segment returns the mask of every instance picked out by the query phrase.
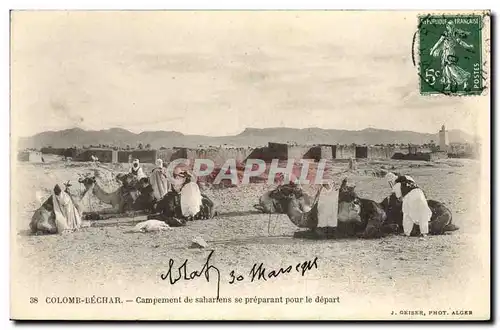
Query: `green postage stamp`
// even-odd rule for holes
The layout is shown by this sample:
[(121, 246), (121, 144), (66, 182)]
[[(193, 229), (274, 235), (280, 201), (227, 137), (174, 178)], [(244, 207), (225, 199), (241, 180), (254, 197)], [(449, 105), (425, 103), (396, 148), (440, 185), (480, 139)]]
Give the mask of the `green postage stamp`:
[(420, 79), (420, 94), (425, 95), (434, 94), (457, 95), (480, 95), (486, 87), (485, 68), (486, 64), (483, 60), (484, 15), (478, 13), (467, 15), (450, 14), (442, 15), (432, 14), (418, 16), (418, 50), (420, 60), (418, 64)]

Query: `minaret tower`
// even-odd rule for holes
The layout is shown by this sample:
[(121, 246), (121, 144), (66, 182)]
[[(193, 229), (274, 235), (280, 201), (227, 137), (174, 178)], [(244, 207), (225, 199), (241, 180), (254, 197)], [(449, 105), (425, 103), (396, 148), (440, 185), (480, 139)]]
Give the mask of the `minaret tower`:
[(443, 124), (440, 131), (439, 132), (439, 147), (440, 151), (447, 151), (448, 149), (449, 143), (448, 132), (446, 129), (444, 124)]

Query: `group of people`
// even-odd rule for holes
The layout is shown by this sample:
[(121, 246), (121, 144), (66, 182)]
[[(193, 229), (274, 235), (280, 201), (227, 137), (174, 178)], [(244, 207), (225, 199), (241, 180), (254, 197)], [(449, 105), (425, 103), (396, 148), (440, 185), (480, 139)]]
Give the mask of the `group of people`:
[(140, 165), (139, 159), (135, 159), (132, 163), (130, 168), (129, 173), (137, 177), (138, 181), (144, 178), (148, 178), (151, 185), (153, 189), (154, 196), (157, 200), (161, 200), (166, 194), (170, 189), (170, 183), (167, 178), (166, 170), (163, 165), (163, 161), (160, 159), (156, 159), (156, 166), (149, 177), (145, 174), (143, 169)]
[[(166, 207), (173, 207), (178, 210), (177, 214), (188, 219), (194, 219), (202, 209), (203, 201), (211, 207), (214, 204), (207, 200), (207, 197), (202, 195), (194, 175), (188, 171), (181, 168), (175, 168), (173, 175), (175, 182), (171, 183), (168, 179), (166, 170), (161, 159), (156, 159), (156, 166), (148, 177), (137, 158), (132, 163), (128, 172), (136, 177), (137, 181), (147, 182), (151, 187), (155, 202), (166, 201)], [(72, 196), (69, 189), (70, 182), (64, 184), (64, 189), (62, 185), (56, 184), (49, 198), (35, 212), (30, 223), (30, 228), (32, 232), (59, 233), (69, 232), (79, 229), (83, 224), (83, 211), (77, 199)]]
[(200, 211), (202, 204), (203, 197), (200, 190), (195, 177), (192, 173), (179, 167), (174, 169), (173, 178), (179, 183), (171, 183), (167, 175), (167, 171), (162, 160), (158, 158), (155, 162), (156, 166), (152, 171), (149, 177), (145, 174), (143, 169), (140, 165), (140, 161), (136, 158), (132, 163), (129, 173), (135, 175), (139, 181), (140, 180), (147, 177), (152, 188), (154, 197), (157, 201), (161, 201), (170, 191), (181, 195), (180, 202), (180, 208), (183, 216), (187, 218), (192, 218)]
[[(192, 173), (179, 167), (175, 169), (173, 174), (174, 182), (170, 181), (161, 158), (156, 160), (156, 166), (149, 175), (146, 175), (138, 159), (134, 159), (128, 172), (136, 177), (138, 181), (147, 180), (151, 186), (155, 201), (165, 201), (167, 208), (178, 209), (184, 218), (193, 219), (203, 208), (204, 203), (213, 208), (213, 203), (205, 196), (201, 194), (196, 178)], [(403, 219), (402, 223), (404, 235), (410, 236), (415, 224), (419, 226), (421, 236), (426, 237), (429, 232), (429, 224), (432, 214), (423, 191), (416, 183), (414, 179), (407, 175), (397, 175), (389, 172), (385, 177), (393, 193), (402, 203)], [(70, 194), (67, 186), (64, 190), (58, 185), (56, 185), (51, 197), (45, 204), (52, 204), (45, 208), (47, 214), (34, 215), (45, 219), (41, 223), (50, 222), (54, 223), (58, 229), (64, 230), (80, 227), (82, 220), (82, 214), (81, 210)], [(317, 228), (328, 228), (337, 227), (339, 221), (343, 221), (344, 215), (340, 213), (347, 211), (339, 209), (339, 188), (330, 179), (331, 183), (323, 184), (321, 192), (317, 194), (317, 210), (318, 217)], [(348, 212), (360, 213), (360, 206), (353, 204)], [(348, 214), (346, 218), (352, 217)]]
[[(416, 183), (412, 177), (407, 175), (399, 175), (389, 172), (385, 177), (391, 189), (391, 193), (395, 194), (398, 199), (402, 201), (403, 221), (403, 231), (405, 236), (410, 236), (415, 223), (420, 227), (420, 237), (426, 237), (429, 232), (429, 222), (432, 216), (432, 212), (428, 205), (427, 200), (423, 191)], [(339, 199), (339, 188), (332, 183), (327, 183), (322, 186), (322, 192), (319, 196), (318, 203), (318, 224), (317, 228), (337, 227), (339, 220), (338, 197)], [(351, 212), (360, 212), (359, 205), (352, 205), (353, 208), (359, 207)]]

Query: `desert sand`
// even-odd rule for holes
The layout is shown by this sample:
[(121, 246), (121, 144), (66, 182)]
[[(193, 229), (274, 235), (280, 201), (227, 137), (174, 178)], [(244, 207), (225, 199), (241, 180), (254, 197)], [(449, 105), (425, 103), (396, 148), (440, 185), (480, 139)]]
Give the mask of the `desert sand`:
[[(230, 306), (214, 309), (206, 316), (201, 312), (190, 317), (227, 318), (329, 318), (390, 317), (391, 310), (397, 305), (397, 313), (404, 309), (425, 309), (438, 308), (447, 310), (476, 308), (473, 318), (487, 315), (489, 284), (488, 240), (489, 218), (480, 218), (479, 185), (479, 161), (463, 159), (446, 159), (433, 162), (387, 161), (359, 161), (357, 170), (344, 173), (338, 177), (338, 183), (345, 177), (354, 182), (360, 196), (380, 201), (391, 192), (385, 180), (372, 174), (381, 169), (388, 169), (411, 175), (425, 191), (427, 198), (441, 201), (452, 210), (454, 222), (460, 227), (459, 231), (422, 240), (413, 237), (393, 236), (377, 239), (310, 240), (293, 238), (293, 233), (298, 230), (285, 215), (272, 215), (269, 233), (268, 228), (269, 215), (259, 214), (252, 208), (261, 194), (276, 185), (253, 184), (221, 189), (205, 188), (205, 193), (219, 203), (221, 214), (214, 219), (189, 222), (186, 227), (180, 227), (159, 233), (128, 233), (129, 229), (145, 217), (95, 221), (91, 227), (66, 235), (33, 236), (28, 232), (30, 218), (39, 203), (35, 194), (47, 196), (55, 183), (71, 180), (76, 191), (80, 188), (77, 173), (83, 173), (91, 168), (92, 164), (55, 161), (43, 164), (17, 163), (12, 181), (12, 285), (14, 289), (14, 310), (21, 315), (49, 318), (64, 314), (63, 308), (75, 308), (67, 305), (40, 309), (26, 309), (28, 297), (39, 294), (41, 300), (54, 295), (112, 295), (135, 301), (136, 297), (172, 297), (190, 294), (214, 297), (216, 290), (214, 280), (209, 283), (203, 277), (190, 281), (181, 281), (174, 286), (160, 279), (160, 274), (166, 272), (169, 259), (174, 259), (178, 268), (185, 259), (189, 259), (189, 270), (200, 270), (211, 248), (215, 250), (211, 262), (221, 270), (220, 296), (308, 295), (340, 296), (340, 304), (297, 309), (287, 312), (273, 305), (250, 310)], [(169, 307), (170, 313), (163, 313), (165, 306), (146, 307), (134, 303), (136, 307), (127, 314), (123, 308), (97, 305), (78, 307), (80, 312), (67, 315), (97, 318), (119, 315), (129, 318), (181, 318), (191, 315), (186, 308)], [(271, 279), (251, 282), (248, 274), (253, 264), (263, 262), (266, 267), (277, 268), (309, 260), (318, 257), (318, 269), (311, 270), (304, 276), (294, 273)], [(106, 208), (92, 196), (83, 202), (87, 211)], [(190, 249), (191, 239), (202, 237), (208, 244), (207, 249)], [(246, 277), (241, 283), (229, 284), (231, 270)], [(126, 170), (125, 165), (107, 165), (118, 171)], [(112, 181), (100, 180), (109, 189), (117, 184)], [(95, 312), (85, 315), (86, 308), (93, 307)], [(346, 168), (348, 164), (338, 163), (338, 168)], [(314, 194), (316, 187), (309, 186), (310, 192)]]

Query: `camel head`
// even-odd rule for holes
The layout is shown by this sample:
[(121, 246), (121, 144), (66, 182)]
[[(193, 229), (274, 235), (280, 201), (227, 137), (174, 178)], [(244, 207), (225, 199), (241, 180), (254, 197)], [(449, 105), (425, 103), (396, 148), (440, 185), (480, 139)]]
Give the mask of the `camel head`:
[(271, 191), (269, 194), (269, 197), (273, 202), (275, 210), (279, 213), (285, 213), (289, 204), (293, 200), (298, 200), (304, 197), (304, 193), (300, 187), (294, 184), (284, 184)]
[(128, 176), (126, 173), (120, 173), (115, 176), (115, 180), (119, 183), (123, 185), (125, 184)]
[(72, 185), (70, 181), (69, 180), (66, 182), (62, 184), (64, 185), (66, 189), (70, 189), (68, 188), (72, 186)]
[(301, 228), (307, 228), (311, 229), (316, 227), (318, 223), (317, 210), (318, 212), (317, 203), (312, 204), (313, 202), (309, 196), (304, 192), (300, 186), (292, 183), (279, 185), (276, 189), (268, 192), (261, 197), (259, 205), (255, 205), (254, 207), (266, 213), (285, 213), (293, 224)]
[(87, 174), (88, 175), (83, 176), (79, 178), (78, 182), (84, 185), (85, 188), (83, 194), (82, 192), (82, 196), (85, 195), (86, 192), (92, 189), (96, 183), (96, 179), (95, 176), (91, 176)]
[(360, 214), (361, 212), (361, 201), (356, 192), (355, 191), (355, 185), (347, 185), (347, 178), (344, 178), (342, 182), (339, 190), (339, 194), (338, 217), (338, 222), (348, 222), (361, 223), (362, 221)]
[(70, 188), (72, 185), (69, 180), (67, 182), (63, 183), (65, 188), (64, 191), (69, 194), (70, 194), (71, 190), (70, 192)]
[(124, 187), (131, 189), (138, 189), (139, 187), (139, 181), (138, 181), (136, 176), (130, 173), (120, 173), (116, 175), (115, 179)]

